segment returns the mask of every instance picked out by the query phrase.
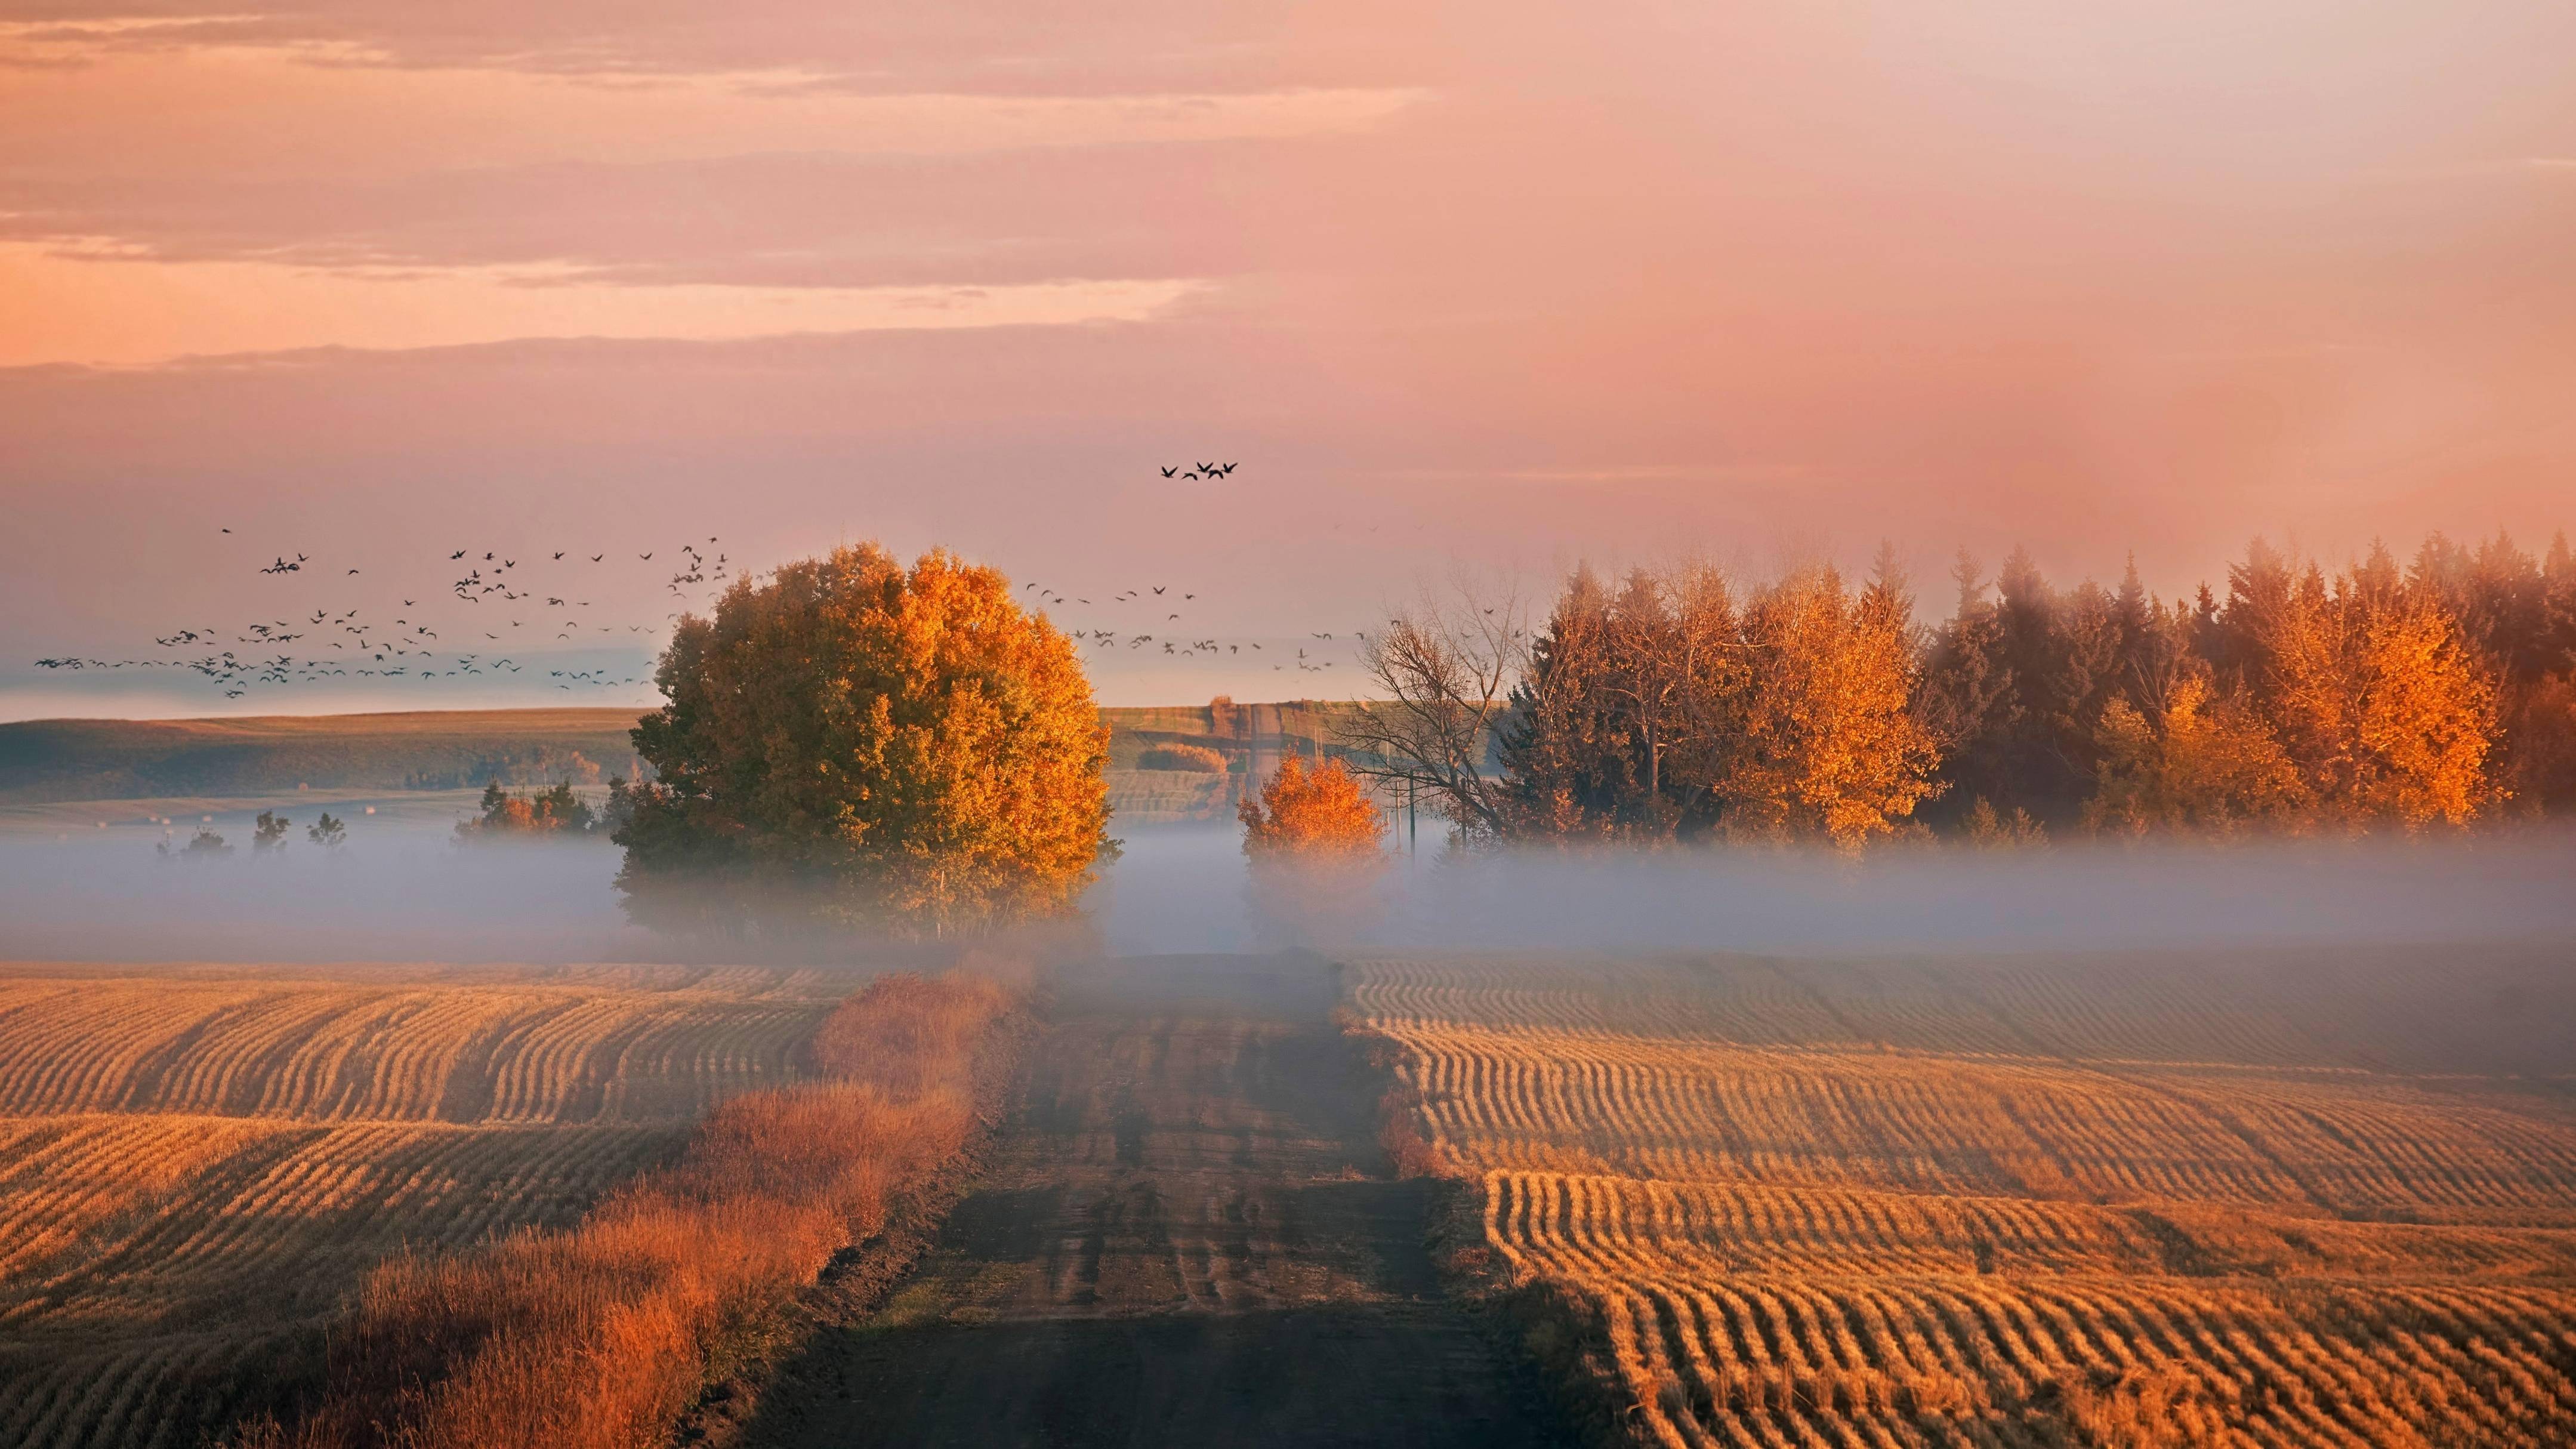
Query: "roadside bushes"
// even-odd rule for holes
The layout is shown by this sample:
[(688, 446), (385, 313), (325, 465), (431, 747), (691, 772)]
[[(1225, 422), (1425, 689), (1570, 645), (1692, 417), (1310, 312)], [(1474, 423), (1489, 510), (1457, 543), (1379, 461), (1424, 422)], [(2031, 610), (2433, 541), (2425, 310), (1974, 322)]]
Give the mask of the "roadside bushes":
[(963, 1152), (973, 1134), (976, 1054), (1012, 1005), (1006, 990), (980, 978), (886, 976), (830, 1015), (809, 1048), (817, 1080), (734, 1098), (708, 1115), (679, 1160), (606, 1197), (578, 1227), (520, 1232), (466, 1255), (396, 1257), (374, 1271), (333, 1345), (325, 1397), (300, 1423), (256, 1429), (243, 1442), (272, 1449), (611, 1449), (663, 1441), (709, 1385), (757, 1354), (796, 1296), (845, 1247), (877, 1232), (897, 1195), (924, 1183)]

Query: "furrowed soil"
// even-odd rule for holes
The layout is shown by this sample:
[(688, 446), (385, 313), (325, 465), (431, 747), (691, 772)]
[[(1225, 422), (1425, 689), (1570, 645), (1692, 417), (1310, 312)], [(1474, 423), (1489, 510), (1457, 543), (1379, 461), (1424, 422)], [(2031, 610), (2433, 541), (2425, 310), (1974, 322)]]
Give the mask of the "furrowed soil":
[(1026, 1091), (979, 1187), (952, 1212), (933, 1251), (876, 1314), (820, 1333), (767, 1388), (739, 1443), (777, 1449), (889, 1445), (1536, 1445), (1567, 1439), (1530, 1375), (1444, 1297), (1425, 1243), (1435, 1184), (1395, 1179), (1376, 1141), (1378, 1080), (1331, 1020), (1333, 981), (1314, 957), (1114, 960), (1075, 970), (1060, 984), (1050, 1026), (1031, 1054)]

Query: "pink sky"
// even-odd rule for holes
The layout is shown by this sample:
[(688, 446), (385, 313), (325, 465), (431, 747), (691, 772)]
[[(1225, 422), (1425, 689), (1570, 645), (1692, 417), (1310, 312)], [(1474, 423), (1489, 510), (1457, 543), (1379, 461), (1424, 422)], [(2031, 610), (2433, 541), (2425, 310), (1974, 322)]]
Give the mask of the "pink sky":
[[(1755, 573), (1814, 552), (1854, 562), (1893, 537), (1941, 602), (1950, 551), (2029, 545), (2053, 576), (2114, 575), (2131, 548), (2157, 588), (2193, 585), (2259, 531), (2335, 559), (2377, 535), (2510, 531), (2538, 545), (2576, 506), (2576, 7), (2536, 0), (2143, 0), (1790, 6), (1474, 4), (724, 5), (297, 0), (290, 5), (33, 3), (0, 22), (0, 479), (13, 547), (0, 581), (0, 716), (496, 702), (463, 681), (249, 693), (29, 672), (39, 655), (152, 656), (167, 631), (442, 596), (452, 549), (631, 554), (712, 535), (754, 567), (868, 535), (907, 551), (938, 543), (1080, 598), (1156, 583), (1196, 595), (1180, 621), (1067, 605), (1065, 623), (1264, 645), (1263, 663), (1098, 650), (1101, 693), (1115, 702), (1345, 693), (1348, 668), (1293, 675), (1269, 660), (1463, 565), (1541, 577), (1568, 562), (1704, 555)], [(620, 575), (572, 576), (619, 625), (661, 623), (662, 572), (640, 561)], [(1165, 483), (1155, 464), (1237, 460), (1223, 484)], [(329, 563), (281, 580), (255, 571), (280, 551)]]

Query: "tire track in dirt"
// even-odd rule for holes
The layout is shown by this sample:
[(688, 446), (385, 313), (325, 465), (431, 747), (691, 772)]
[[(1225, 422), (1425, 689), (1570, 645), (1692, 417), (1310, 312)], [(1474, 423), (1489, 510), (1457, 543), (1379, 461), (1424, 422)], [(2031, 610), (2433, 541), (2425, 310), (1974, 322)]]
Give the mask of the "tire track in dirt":
[(1433, 1185), (1393, 1179), (1376, 1142), (1375, 1079), (1328, 1019), (1334, 996), (1327, 966), (1312, 957), (1197, 957), (1103, 962), (1067, 974), (1048, 1031), (1031, 1056), (1023, 1101), (980, 1186), (951, 1213), (936, 1248), (875, 1315), (824, 1331), (768, 1386), (739, 1443), (769, 1449), (854, 1449), (858, 1446), (1473, 1445), (1502, 1449), (1567, 1441), (1542, 1393), (1444, 1298), (1425, 1244)]

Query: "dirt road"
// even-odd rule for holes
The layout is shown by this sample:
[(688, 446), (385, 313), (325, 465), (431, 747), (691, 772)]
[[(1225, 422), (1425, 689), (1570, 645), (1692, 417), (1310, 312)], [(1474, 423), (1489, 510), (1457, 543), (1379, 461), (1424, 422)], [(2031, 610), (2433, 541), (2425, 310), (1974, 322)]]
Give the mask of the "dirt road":
[(952, 1215), (938, 1249), (873, 1319), (822, 1335), (763, 1396), (744, 1443), (771, 1449), (871, 1446), (1533, 1445), (1560, 1442), (1541, 1399), (1444, 1300), (1424, 1246), (1427, 1185), (1391, 1180), (1376, 1146), (1369, 1077), (1329, 1022), (1331, 979), (1313, 958), (1213, 957), (1110, 961), (1071, 975), (1030, 1067), (1030, 1091), (982, 1186)]

